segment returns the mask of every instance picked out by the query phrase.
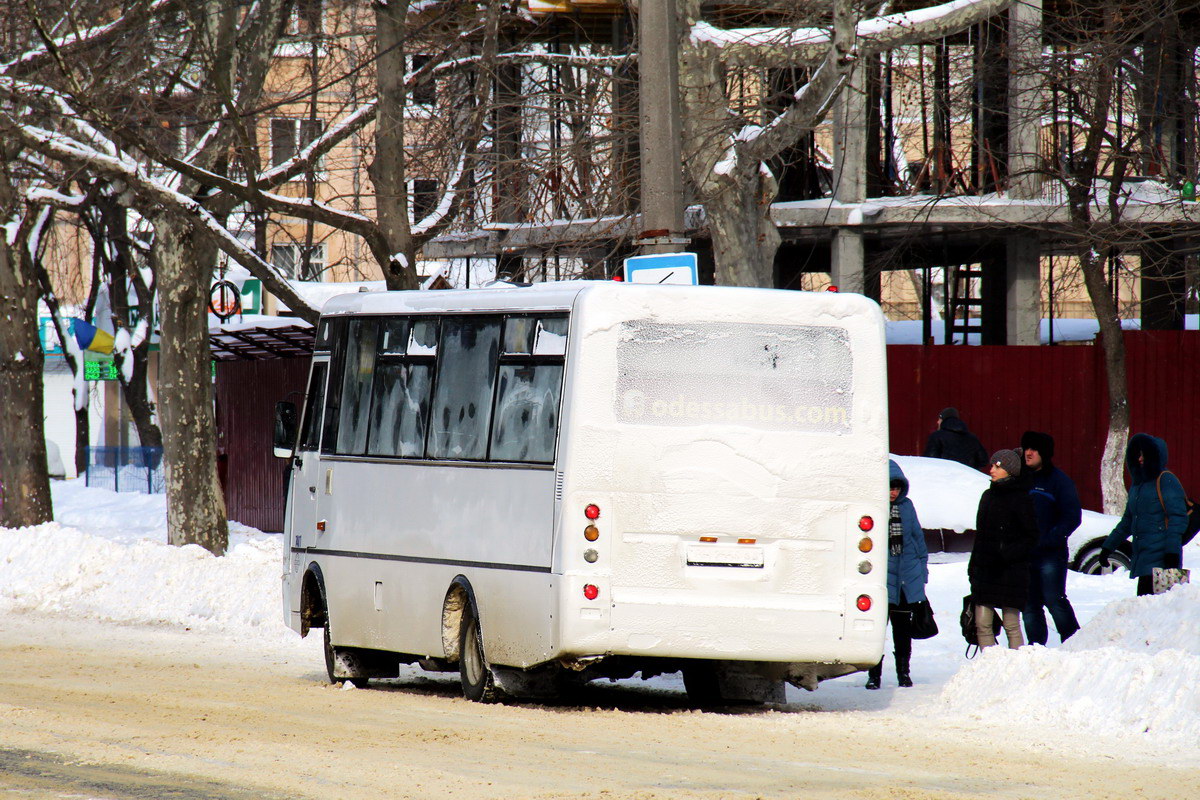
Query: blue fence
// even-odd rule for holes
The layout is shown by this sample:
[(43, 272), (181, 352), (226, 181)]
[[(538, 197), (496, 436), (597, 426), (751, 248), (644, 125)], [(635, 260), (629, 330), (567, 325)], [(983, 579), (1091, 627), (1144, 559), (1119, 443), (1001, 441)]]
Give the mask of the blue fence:
[(165, 486), (162, 459), (162, 448), (148, 447), (88, 447), (87, 453), (86, 485), (120, 492), (165, 493)]

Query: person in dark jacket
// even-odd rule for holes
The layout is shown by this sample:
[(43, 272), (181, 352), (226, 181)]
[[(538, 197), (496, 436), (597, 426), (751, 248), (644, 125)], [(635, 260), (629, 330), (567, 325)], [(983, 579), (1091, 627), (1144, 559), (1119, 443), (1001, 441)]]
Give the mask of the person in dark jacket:
[(930, 434), (922, 456), (952, 460), (982, 471), (987, 469), (987, 452), (977, 437), (970, 432), (954, 407), (947, 407), (939, 413), (938, 428)]
[(1028, 601), (1030, 556), (1038, 541), (1038, 529), (1032, 500), (1020, 478), (1022, 457), (1014, 450), (1001, 450), (991, 456), (989, 471), (993, 482), (981, 496), (977, 512), (975, 541), (968, 565), (968, 574), (975, 610), (978, 644), (981, 649), (997, 644), (993, 626), (995, 608), (1002, 608), (1002, 621), (1009, 647), (1014, 649), (1023, 645), (1019, 614)]
[[(900, 466), (893, 460), (889, 462), (890, 484), (890, 509), (888, 533), (888, 590), (889, 618), (892, 627), (897, 679), (900, 687), (913, 686), (910, 674), (912, 604), (926, 600), (925, 587), (928, 580), (928, 552), (923, 532), (912, 502), (907, 496), (909, 483)], [(878, 689), (881, 683), (883, 659), (868, 671), (867, 689)]]
[(1049, 610), (1061, 640), (1065, 641), (1080, 628), (1071, 604), (1066, 595), (1066, 582), (1068, 555), (1068, 538), (1081, 523), (1081, 508), (1074, 482), (1053, 464), (1054, 440), (1049, 434), (1027, 430), (1020, 439), (1025, 465), (1024, 475), (1033, 504), (1040, 537), (1032, 555), (1029, 597), (1023, 612), (1024, 628), (1029, 643), (1045, 645), (1049, 637), (1044, 608)]
[(1099, 559), (1100, 566), (1108, 566), (1108, 558), (1119, 545), (1132, 537), (1133, 558), (1129, 577), (1138, 579), (1137, 592), (1138, 596), (1152, 594), (1152, 570), (1157, 567), (1165, 568), (1180, 567), (1182, 563), (1182, 537), (1187, 521), (1186, 493), (1174, 474), (1165, 472), (1167, 463), (1167, 446), (1163, 440), (1145, 433), (1133, 435), (1128, 444), (1125, 462), (1132, 479), (1125, 510), (1121, 520), (1104, 541)]

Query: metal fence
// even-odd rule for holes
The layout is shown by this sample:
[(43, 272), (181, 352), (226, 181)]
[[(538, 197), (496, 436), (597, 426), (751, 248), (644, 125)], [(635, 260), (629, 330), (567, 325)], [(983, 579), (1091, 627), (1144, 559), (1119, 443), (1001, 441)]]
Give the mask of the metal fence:
[(154, 447), (87, 447), (86, 486), (104, 488), (119, 492), (165, 493), (165, 485), (162, 460), (162, 448)]

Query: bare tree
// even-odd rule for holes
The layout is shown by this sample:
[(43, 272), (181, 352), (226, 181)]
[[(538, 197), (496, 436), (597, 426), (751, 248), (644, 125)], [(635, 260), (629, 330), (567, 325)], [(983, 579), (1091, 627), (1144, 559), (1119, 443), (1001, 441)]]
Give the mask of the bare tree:
[[(704, 206), (712, 236), (718, 283), (751, 286), (773, 286), (774, 257), (781, 241), (768, 212), (779, 188), (766, 164), (820, 123), (843, 88), (853, 67), (864, 55), (950, 35), (1003, 11), (1013, 0), (977, 0), (971, 3), (954, 2), (924, 10), (918, 17), (905, 14), (877, 16), (883, 3), (875, 1), (834, 0), (829, 27), (783, 25), (773, 28), (718, 29), (702, 19), (700, 0), (681, 2), (680, 74), (685, 163), (699, 202)], [(755, 106), (750, 115), (736, 113), (740, 99), (728, 78), (731, 70), (743, 68), (794, 67), (810, 69), (810, 75), (781, 110)]]

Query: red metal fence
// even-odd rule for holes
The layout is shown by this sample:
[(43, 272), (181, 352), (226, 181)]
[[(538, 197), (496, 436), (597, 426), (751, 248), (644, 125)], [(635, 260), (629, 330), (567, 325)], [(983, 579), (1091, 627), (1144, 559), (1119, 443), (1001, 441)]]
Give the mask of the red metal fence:
[[(942, 408), (953, 405), (990, 452), (1003, 447), (1017, 447), (1022, 431), (1033, 428), (1050, 433), (1055, 438), (1055, 463), (1075, 480), (1084, 508), (1100, 509), (1099, 465), (1107, 433), (1108, 401), (1102, 351), (1099, 346), (1007, 347), (889, 345), (888, 349), (889, 401), (892, 452), (919, 456)], [(1132, 432), (1145, 431), (1167, 440), (1170, 467), (1188, 487), (1200, 487), (1200, 450), (1194, 409), (1200, 397), (1200, 332), (1131, 332), (1125, 334)]]
[(264, 531), (283, 531), (288, 464), (286, 460), (274, 458), (272, 445), (275, 402), (288, 399), (300, 406), (310, 361), (306, 357), (262, 360), (218, 362), (215, 392), (217, 417), (219, 465), (229, 518)]

